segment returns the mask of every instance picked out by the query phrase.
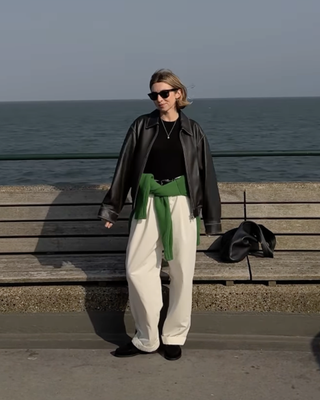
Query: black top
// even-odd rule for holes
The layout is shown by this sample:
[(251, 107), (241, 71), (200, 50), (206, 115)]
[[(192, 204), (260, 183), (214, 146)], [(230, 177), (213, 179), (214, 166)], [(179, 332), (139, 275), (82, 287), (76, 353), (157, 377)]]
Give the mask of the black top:
[[(181, 144), (180, 137), (181, 123), (179, 118), (176, 122), (168, 122), (160, 119), (158, 136), (157, 137), (150, 152), (149, 157), (144, 172), (153, 174), (155, 179), (160, 180), (169, 179), (173, 179), (186, 173), (182, 146)], [(170, 138), (168, 140), (168, 134)], [(164, 125), (166, 129), (165, 132)]]

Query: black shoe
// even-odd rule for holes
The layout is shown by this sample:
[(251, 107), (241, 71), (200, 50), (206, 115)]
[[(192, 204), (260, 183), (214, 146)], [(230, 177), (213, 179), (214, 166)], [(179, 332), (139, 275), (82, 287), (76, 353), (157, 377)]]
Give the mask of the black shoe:
[(167, 360), (176, 360), (180, 359), (182, 354), (181, 347), (178, 345), (167, 345), (163, 344), (164, 356)]
[(150, 354), (147, 352), (142, 351), (135, 347), (133, 343), (131, 342), (117, 348), (114, 353), (113, 353), (115, 357), (130, 357), (135, 356), (139, 354)]

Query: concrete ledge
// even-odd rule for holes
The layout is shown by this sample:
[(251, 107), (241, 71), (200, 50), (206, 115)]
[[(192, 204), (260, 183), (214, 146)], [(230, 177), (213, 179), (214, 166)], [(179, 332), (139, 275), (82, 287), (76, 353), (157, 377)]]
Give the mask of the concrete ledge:
[[(233, 286), (225, 286), (221, 284), (196, 284), (193, 289), (193, 311), (229, 311), (236, 312), (243, 311), (264, 312), (311, 313), (320, 313), (320, 284), (311, 284), (279, 285), (275, 287), (251, 284), (237, 284)], [(94, 311), (129, 311), (127, 286), (82, 286), (78, 285), (72, 286), (36, 286), (0, 287), (0, 313), (48, 313)], [(166, 300), (168, 293), (168, 286), (163, 286), (164, 299)]]
[(76, 184), (72, 184), (68, 185), (64, 184), (50, 185), (26, 185), (12, 186), (8, 185), (0, 186), (0, 193), (13, 193), (15, 192), (22, 193), (26, 192), (27, 193), (48, 192), (73, 191), (104, 190), (108, 190), (110, 186), (110, 183), (103, 184), (95, 184), (97, 185), (91, 184), (86, 185)]
[[(318, 360), (320, 348), (320, 340), (317, 338), (301, 337), (299, 338), (291, 337), (241, 335), (228, 335), (200, 334), (190, 333), (184, 347), (190, 349), (223, 350), (287, 351), (297, 351), (308, 352), (313, 351)], [(93, 334), (76, 334), (50, 335), (52, 334), (12, 335), (4, 335), (0, 334), (0, 349), (108, 349), (113, 350), (120, 345), (128, 342), (133, 337), (126, 337), (118, 335), (108, 336), (104, 338)]]
[[(186, 348), (203, 349), (218, 349), (222, 350), (231, 349), (264, 350), (311, 351), (318, 357), (320, 349), (319, 314), (274, 313), (212, 312), (198, 312), (194, 311), (192, 317), (192, 325), (186, 344)], [(62, 313), (13, 313), (0, 315), (0, 348), (15, 349), (21, 348), (38, 349), (42, 348), (107, 349), (113, 349), (118, 345), (125, 343), (134, 335), (134, 323), (130, 313), (116, 312), (94, 312)]]

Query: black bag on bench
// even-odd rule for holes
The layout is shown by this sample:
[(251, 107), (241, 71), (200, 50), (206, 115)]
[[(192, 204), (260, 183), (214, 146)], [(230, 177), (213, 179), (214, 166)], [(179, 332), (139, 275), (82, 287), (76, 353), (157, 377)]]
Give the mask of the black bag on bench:
[[(262, 225), (251, 221), (245, 221), (240, 224), (238, 228), (235, 228), (228, 231), (221, 236), (220, 247), (220, 257), (223, 262), (238, 262), (243, 260), (248, 255), (273, 258), (273, 253), (276, 243), (276, 237), (272, 232)], [(259, 245), (261, 243), (261, 251)]]

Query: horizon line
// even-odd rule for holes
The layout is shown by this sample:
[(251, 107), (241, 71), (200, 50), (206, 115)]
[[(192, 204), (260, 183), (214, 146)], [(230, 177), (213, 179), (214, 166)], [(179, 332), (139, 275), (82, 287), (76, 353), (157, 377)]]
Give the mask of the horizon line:
[[(61, 100), (63, 99), (49, 100), (0, 100), (0, 103), (21, 103), (42, 102), (86, 102), (93, 101), (91, 102), (124, 101), (151, 101), (147, 98), (124, 98), (122, 99), (67, 99)], [(320, 95), (309, 95), (307, 96), (247, 96), (225, 97), (197, 97), (189, 98), (190, 101), (199, 100), (231, 100), (240, 99), (238, 100), (245, 99), (283, 99), (306, 98), (320, 98)]]

